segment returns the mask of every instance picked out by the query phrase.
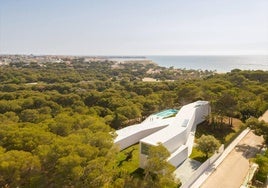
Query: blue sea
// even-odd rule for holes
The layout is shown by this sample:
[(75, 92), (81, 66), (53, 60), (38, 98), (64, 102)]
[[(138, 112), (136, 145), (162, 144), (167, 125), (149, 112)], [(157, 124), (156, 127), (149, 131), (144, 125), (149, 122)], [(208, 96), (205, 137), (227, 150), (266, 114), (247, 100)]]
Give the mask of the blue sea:
[(229, 72), (233, 69), (250, 70), (264, 70), (268, 71), (268, 55), (246, 55), (238, 56), (232, 55), (234, 56), (146, 56), (146, 58), (151, 60), (156, 63), (160, 66), (167, 67), (171, 67), (183, 69), (192, 69), (199, 70), (197, 69), (205, 70), (209, 70), (216, 71), (220, 73)]

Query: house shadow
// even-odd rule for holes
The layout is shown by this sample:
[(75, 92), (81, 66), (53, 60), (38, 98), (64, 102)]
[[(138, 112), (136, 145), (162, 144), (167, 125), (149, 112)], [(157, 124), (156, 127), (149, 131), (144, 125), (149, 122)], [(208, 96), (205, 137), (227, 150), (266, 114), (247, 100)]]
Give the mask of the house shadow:
[(192, 160), (188, 159), (189, 165), (193, 170), (195, 170), (200, 166), (201, 166), (202, 163), (196, 160), (192, 159), (190, 159)]

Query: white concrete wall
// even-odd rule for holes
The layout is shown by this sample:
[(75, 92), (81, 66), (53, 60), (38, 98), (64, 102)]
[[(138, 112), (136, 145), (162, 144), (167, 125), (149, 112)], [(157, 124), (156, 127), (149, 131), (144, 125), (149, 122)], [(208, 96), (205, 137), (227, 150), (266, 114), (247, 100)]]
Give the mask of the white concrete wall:
[(187, 141), (186, 128), (185, 130), (179, 133), (165, 142), (161, 144), (167, 148), (167, 150), (171, 153), (172, 153), (178, 149), (181, 145), (185, 144), (186, 139)]
[(120, 150), (122, 150), (134, 144), (139, 142), (141, 139), (162, 129), (168, 125), (164, 125), (166, 126), (156, 127), (154, 127), (146, 129), (147, 130), (142, 130), (123, 139), (116, 141), (115, 144), (118, 145)]
[(184, 145), (182, 145), (178, 150), (171, 154), (171, 155), (167, 160), (170, 164), (176, 167), (182, 163), (183, 161), (187, 159), (188, 155), (188, 147)]
[(188, 146), (188, 156), (190, 156), (192, 152), (192, 149), (194, 144), (194, 140), (195, 136), (196, 126), (204, 121), (206, 116), (210, 114), (211, 111), (209, 103), (208, 103), (205, 105), (199, 106), (199, 107), (195, 109), (195, 113), (194, 122), (191, 128), (190, 130), (189, 128), (189, 134), (187, 134), (187, 139), (186, 146)]
[(204, 121), (206, 116), (210, 114), (211, 111), (210, 108), (209, 104), (205, 105), (203, 105), (198, 107), (197, 109), (196, 107), (196, 113), (195, 111), (196, 115), (195, 124), (199, 124)]
[(186, 136), (187, 138), (185, 140), (185, 144), (189, 135), (192, 130), (193, 127), (196, 127), (197, 123), (196, 125), (196, 120), (198, 117), (197, 118), (198, 114), (196, 114), (197, 109), (193, 109), (191, 116), (189, 119), (188, 126), (187, 124)]

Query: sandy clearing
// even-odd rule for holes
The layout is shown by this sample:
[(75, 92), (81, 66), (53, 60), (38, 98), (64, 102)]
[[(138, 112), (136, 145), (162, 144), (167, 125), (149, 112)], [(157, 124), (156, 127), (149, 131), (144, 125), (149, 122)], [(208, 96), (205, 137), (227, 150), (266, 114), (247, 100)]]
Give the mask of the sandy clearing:
[(259, 120), (263, 120), (268, 123), (268, 109), (260, 118), (259, 116)]

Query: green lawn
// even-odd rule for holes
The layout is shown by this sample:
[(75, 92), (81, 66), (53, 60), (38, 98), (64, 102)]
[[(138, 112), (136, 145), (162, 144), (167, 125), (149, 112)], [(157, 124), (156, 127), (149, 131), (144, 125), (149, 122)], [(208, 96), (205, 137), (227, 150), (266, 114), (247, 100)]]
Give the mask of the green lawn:
[(206, 158), (204, 153), (199, 150), (195, 147), (194, 146), (191, 154), (189, 157), (190, 158), (198, 161), (203, 163), (204, 162), (208, 159)]
[(123, 171), (125, 171), (131, 174), (132, 173), (136, 171), (139, 167), (139, 144), (138, 144), (131, 146), (125, 149), (120, 152), (119, 153), (117, 157), (117, 164), (118, 168), (119, 168)]
[(138, 143), (125, 149), (119, 152), (117, 156), (117, 166), (120, 170), (122, 172), (129, 174), (135, 179), (143, 179), (144, 175), (144, 170), (140, 168), (139, 167), (139, 145)]

